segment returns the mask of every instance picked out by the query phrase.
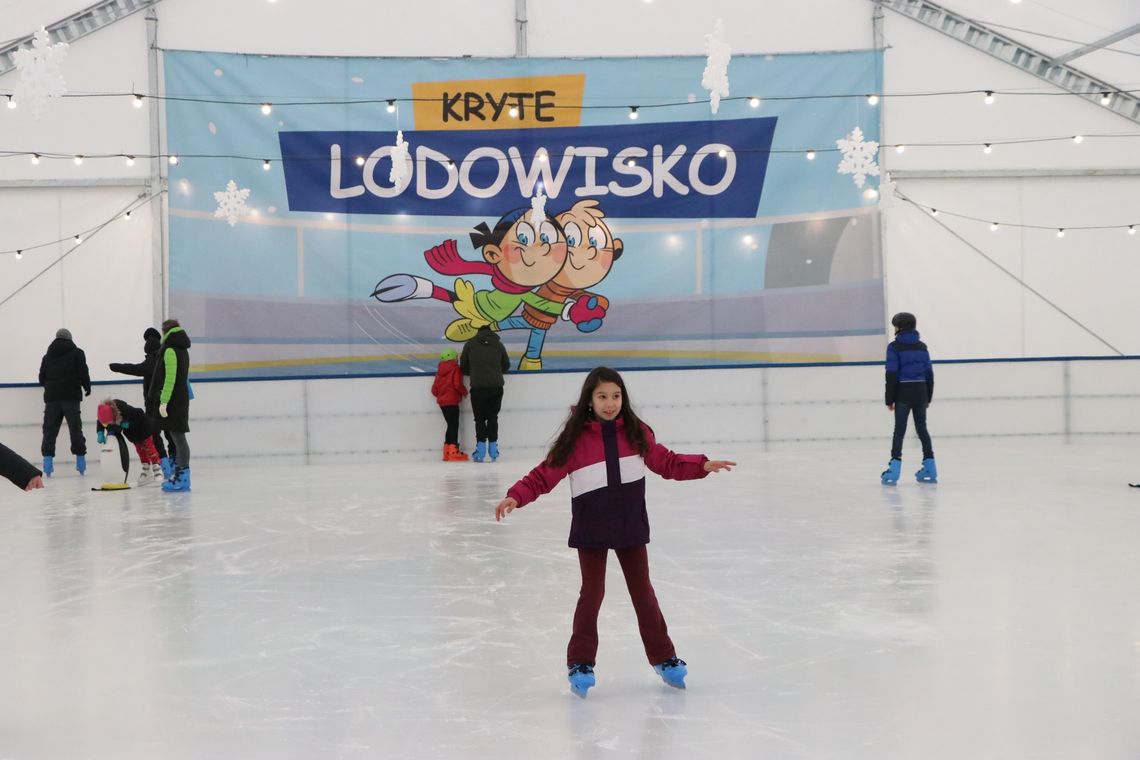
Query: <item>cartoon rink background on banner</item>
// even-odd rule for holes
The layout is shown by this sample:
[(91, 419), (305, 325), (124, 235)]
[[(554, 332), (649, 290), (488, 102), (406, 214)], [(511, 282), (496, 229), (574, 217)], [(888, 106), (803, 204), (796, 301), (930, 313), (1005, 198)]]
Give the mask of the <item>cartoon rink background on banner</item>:
[[(846, 175), (837, 174), (839, 153), (824, 152), (858, 125), (868, 140), (878, 140), (878, 112), (862, 96), (881, 87), (881, 56), (876, 52), (734, 57), (729, 69), (734, 97), (712, 115), (699, 84), (703, 58), (441, 60), (300, 58), (166, 51), (168, 151), (184, 158), (170, 169), (170, 309), (195, 337), (195, 374), (213, 377), (428, 373), (448, 341), (443, 332), (460, 315), (436, 298), (383, 304), (369, 297), (379, 280), (403, 272), (454, 292), (455, 276), (433, 271), (423, 252), (452, 239), (462, 260), (483, 261), (469, 234), (481, 223), (493, 228), (502, 214), (529, 207), (536, 188), (547, 193), (546, 212), (553, 217), (585, 198), (595, 198), (623, 251), (604, 280), (587, 290), (609, 303), (600, 328), (587, 333), (560, 319), (548, 331), (542, 350), (542, 368), (714, 366), (780, 362), (856, 361), (879, 358), (885, 326), (877, 208)], [(249, 211), (232, 225), (215, 215), (215, 195), (231, 180), (249, 192)], [(398, 188), (388, 179), (397, 128), (409, 146), (409, 173)], [(511, 328), (500, 333), (513, 357), (522, 356), (530, 330)], [(476, 290), (493, 290), (491, 276), (463, 274)], [(746, 98), (757, 92), (764, 98), (757, 109)], [(517, 118), (507, 115), (511, 103), (523, 106)], [(806, 149), (820, 150), (815, 161), (805, 160)]]

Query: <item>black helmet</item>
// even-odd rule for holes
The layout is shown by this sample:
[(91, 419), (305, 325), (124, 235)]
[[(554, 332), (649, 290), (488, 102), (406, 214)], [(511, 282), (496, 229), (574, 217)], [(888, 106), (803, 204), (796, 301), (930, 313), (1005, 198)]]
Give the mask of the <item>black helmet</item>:
[(892, 317), (891, 324), (900, 331), (908, 331), (916, 329), (917, 321), (913, 314), (906, 312), (901, 312), (896, 314)]

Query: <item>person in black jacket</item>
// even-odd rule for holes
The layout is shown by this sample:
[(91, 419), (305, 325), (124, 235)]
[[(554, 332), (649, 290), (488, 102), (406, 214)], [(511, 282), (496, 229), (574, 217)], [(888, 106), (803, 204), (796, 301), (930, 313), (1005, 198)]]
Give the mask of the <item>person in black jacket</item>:
[(86, 444), (80, 416), (80, 406), (83, 396), (91, 394), (91, 382), (84, 352), (75, 345), (69, 330), (60, 328), (43, 358), (39, 372), (39, 384), (44, 387), (44, 399), (45, 405), (41, 451), (44, 458), (43, 471), (48, 477), (52, 476), (56, 441), (62, 422), (66, 419), (70, 435), (71, 453), (76, 456), (76, 468), (82, 475), (86, 468)]
[(11, 481), (14, 485), (23, 490), (30, 491), (44, 487), (42, 473), (30, 463), (18, 454), (0, 443), (0, 475)]
[(170, 433), (177, 451), (174, 473), (162, 486), (164, 491), (191, 491), (190, 470), (190, 450), (187, 440), (190, 393), (188, 379), (190, 339), (176, 319), (168, 319), (162, 323), (162, 337), (147, 398), (147, 412), (160, 428)]
[[(162, 335), (156, 328), (148, 327), (144, 332), (144, 360), (140, 363), (112, 363), (108, 365), (112, 372), (142, 378), (144, 406), (148, 397)], [(173, 472), (173, 461), (176, 457), (176, 447), (168, 432), (166, 436), (170, 451), (169, 457), (163, 442), (162, 434), (155, 425), (152, 440), (160, 459), (160, 464), (164, 479), (169, 478)]]
[(493, 461), (499, 457), (498, 440), (498, 416), (503, 398), (504, 376), (510, 366), (509, 356), (498, 335), (488, 326), (482, 326), (472, 338), (465, 343), (460, 358), (460, 367), (463, 374), (470, 376), (470, 396), (474, 415), (477, 441), (472, 457), (475, 462), (482, 462), (488, 453)]
[(137, 483), (140, 487), (152, 482), (162, 480), (162, 472), (159, 455), (153, 444), (154, 431), (152, 423), (144, 410), (132, 406), (120, 399), (106, 398), (97, 409), (97, 439), (100, 444), (105, 443), (107, 433), (120, 439), (120, 450), (124, 475), (129, 469), (129, 460), (126, 454), (126, 446), (121, 442), (124, 438), (134, 444), (141, 463), (141, 473)]

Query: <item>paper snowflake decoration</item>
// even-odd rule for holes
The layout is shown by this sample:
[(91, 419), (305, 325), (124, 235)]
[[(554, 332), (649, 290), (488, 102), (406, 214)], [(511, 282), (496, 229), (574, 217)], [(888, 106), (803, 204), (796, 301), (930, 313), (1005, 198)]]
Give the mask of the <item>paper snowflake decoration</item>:
[(31, 48), (22, 48), (14, 52), (12, 57), (19, 72), (19, 79), (13, 92), (13, 102), (17, 104), (28, 104), (34, 116), (39, 117), (42, 113), (49, 98), (62, 96), (66, 91), (66, 84), (60, 72), (61, 64), (66, 55), (68, 44), (63, 42), (52, 45), (46, 29), (42, 26), (34, 34), (33, 44)]
[(392, 163), (391, 169), (389, 175), (389, 180), (394, 186), (398, 186), (407, 174), (407, 161), (409, 154), (408, 144), (404, 140), (402, 136), (402, 131), (398, 131), (395, 145), (390, 155)]
[(718, 113), (720, 98), (729, 96), (728, 66), (731, 58), (731, 47), (724, 41), (722, 22), (718, 19), (712, 33), (705, 35), (705, 44), (707, 55), (706, 66), (703, 73), (701, 86), (710, 92), (710, 105), (712, 114)]
[(530, 221), (534, 224), (540, 224), (547, 219), (545, 208), (547, 198), (543, 193), (541, 189), (538, 189), (535, 196), (531, 200), (531, 204)]
[(837, 170), (839, 174), (852, 174), (854, 183), (858, 187), (863, 187), (867, 176), (879, 176), (880, 170), (875, 160), (879, 145), (876, 141), (864, 141), (863, 133), (857, 125), (846, 138), (837, 140), (836, 144), (843, 155)]
[(228, 183), (225, 191), (214, 192), (214, 198), (219, 205), (214, 214), (215, 218), (225, 218), (231, 227), (235, 226), (239, 217), (250, 213), (250, 209), (245, 205), (245, 201), (249, 197), (251, 190), (247, 188), (238, 189), (235, 181), (231, 179)]
[(896, 185), (888, 172), (881, 178), (878, 190), (879, 193), (878, 204), (879, 209), (883, 211), (894, 207), (897, 201), (896, 196)]

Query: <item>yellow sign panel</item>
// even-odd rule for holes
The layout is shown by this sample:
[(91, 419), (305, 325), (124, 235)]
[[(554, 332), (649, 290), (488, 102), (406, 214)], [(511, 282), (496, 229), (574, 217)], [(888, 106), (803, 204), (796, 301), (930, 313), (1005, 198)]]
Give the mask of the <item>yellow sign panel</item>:
[(415, 129), (419, 130), (514, 129), (579, 126), (585, 81), (584, 73), (543, 76), (413, 83)]

